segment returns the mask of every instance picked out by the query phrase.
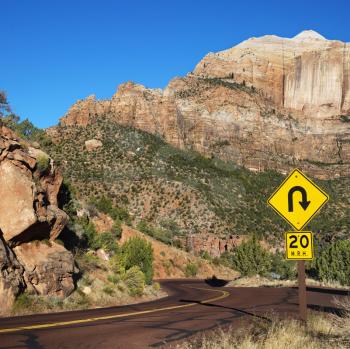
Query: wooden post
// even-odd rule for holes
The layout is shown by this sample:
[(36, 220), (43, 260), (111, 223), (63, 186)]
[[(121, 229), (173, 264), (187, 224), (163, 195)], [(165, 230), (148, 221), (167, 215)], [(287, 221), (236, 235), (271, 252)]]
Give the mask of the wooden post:
[(299, 312), (300, 320), (304, 322), (306, 322), (307, 318), (307, 299), (306, 290), (305, 269), (305, 262), (304, 260), (300, 260), (299, 262), (298, 260), (298, 288), (299, 308)]

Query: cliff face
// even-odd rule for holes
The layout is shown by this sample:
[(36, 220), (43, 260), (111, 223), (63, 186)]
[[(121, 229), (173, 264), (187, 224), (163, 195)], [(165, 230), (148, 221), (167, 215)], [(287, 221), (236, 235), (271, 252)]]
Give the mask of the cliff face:
[(62, 176), (57, 170), (49, 156), (42, 151), (33, 147), (28, 143), (19, 139), (11, 130), (1, 125), (0, 119), (0, 194), (1, 198), (0, 205), (0, 312), (6, 312), (12, 304), (16, 296), (27, 289), (37, 294), (61, 296), (66, 296), (74, 290), (73, 275), (76, 272), (72, 255), (62, 246), (54, 242), (64, 227), (67, 221), (67, 215), (57, 207), (57, 195), (62, 182)]
[[(311, 174), (323, 178), (331, 178), (350, 175), (350, 65), (350, 53), (348, 44), (337, 41), (328, 41), (315, 32), (309, 31), (290, 39), (268, 36), (250, 39), (233, 48), (221, 52), (208, 54), (187, 77), (173, 79), (164, 90), (150, 89), (131, 83), (122, 84), (111, 100), (98, 101), (92, 96), (75, 104), (61, 120), (61, 125), (85, 125), (96, 122), (100, 117), (105, 116), (118, 123), (138, 128), (154, 134), (158, 134), (171, 144), (181, 148), (191, 148), (209, 156), (214, 155), (226, 160), (232, 160), (256, 172), (270, 167), (286, 173), (291, 167), (299, 166)], [(55, 134), (55, 128), (48, 133)]]
[(350, 45), (339, 41), (329, 41), (313, 31), (305, 31), (291, 39), (282, 38), (270, 35), (259, 38), (252, 38), (230, 49), (216, 53), (210, 53), (198, 64), (194, 71), (195, 75), (223, 78), (229, 77), (262, 90), (267, 97), (271, 98), (277, 106), (312, 113), (321, 118), (349, 113), (350, 94), (349, 79)]

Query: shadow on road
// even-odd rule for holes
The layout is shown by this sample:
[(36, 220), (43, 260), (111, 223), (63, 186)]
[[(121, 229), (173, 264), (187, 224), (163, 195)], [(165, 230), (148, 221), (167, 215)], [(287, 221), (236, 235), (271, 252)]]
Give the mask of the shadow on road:
[(313, 304), (308, 304), (307, 306), (308, 308), (313, 310), (318, 311), (334, 314), (338, 316), (344, 316), (346, 312), (345, 310), (340, 308), (328, 306), (324, 306)]
[(180, 299), (180, 302), (195, 303), (205, 306), (212, 307), (222, 308), (232, 310), (238, 312), (242, 314), (251, 316), (255, 318), (261, 319), (270, 322), (272, 322), (272, 320), (266, 317), (258, 315), (255, 314), (241, 309), (214, 304), (208, 303), (204, 303), (200, 301), (192, 300), (188, 300)]
[[(25, 348), (36, 349), (44, 349), (45, 347), (40, 344), (38, 340), (39, 336), (35, 334), (28, 331), (29, 332), (25, 332), (21, 333), (21, 342), (21, 344), (22, 342)], [(0, 345), (0, 349), (14, 349), (23, 348), (23, 346), (18, 343), (14, 343), (13, 345), (7, 345), (5, 348)]]
[(335, 289), (331, 289), (314, 287), (307, 287), (307, 291), (314, 292), (324, 293), (329, 294), (339, 295), (346, 296), (350, 296), (350, 290)]
[(214, 276), (211, 278), (205, 279), (205, 283), (213, 287), (222, 287), (227, 285), (229, 281), (222, 279), (218, 279), (218, 278)]

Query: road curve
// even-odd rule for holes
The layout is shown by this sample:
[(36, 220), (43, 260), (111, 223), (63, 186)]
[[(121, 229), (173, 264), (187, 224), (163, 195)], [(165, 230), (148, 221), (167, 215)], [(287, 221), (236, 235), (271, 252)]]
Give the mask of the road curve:
[[(155, 301), (133, 305), (78, 311), (5, 318), (0, 319), (0, 348), (32, 348), (36, 349), (47, 348), (100, 348), (121, 348), (126, 349), (154, 347), (158, 347), (190, 337), (198, 332), (229, 324), (238, 325), (242, 319), (259, 318), (270, 322), (268, 314), (277, 313), (284, 315), (296, 315), (298, 310), (297, 301), (297, 288), (243, 288), (221, 287), (225, 282), (208, 282), (197, 280), (165, 280), (161, 282), (163, 288), (168, 292), (169, 296)], [(347, 291), (313, 288), (308, 288), (308, 305), (310, 309), (335, 312), (339, 310), (334, 307), (333, 301), (334, 297), (343, 297), (349, 295)]]

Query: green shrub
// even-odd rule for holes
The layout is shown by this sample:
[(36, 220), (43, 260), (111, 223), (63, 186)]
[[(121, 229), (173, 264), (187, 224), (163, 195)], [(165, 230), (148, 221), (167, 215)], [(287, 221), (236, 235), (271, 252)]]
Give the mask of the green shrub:
[(200, 251), (200, 254), (199, 254), (201, 258), (206, 259), (204, 260), (209, 260), (210, 262), (211, 258), (211, 257), (209, 253), (207, 252), (209, 251), (202, 251), (204, 250)]
[(121, 221), (117, 220), (116, 220), (113, 225), (112, 227), (112, 231), (111, 232), (115, 238), (120, 239), (120, 238), (122, 234)]
[(341, 114), (340, 119), (342, 122), (346, 122), (349, 123), (350, 121), (350, 115), (342, 115)]
[(171, 272), (172, 264), (170, 261), (171, 260), (165, 259), (167, 260), (163, 260), (162, 263), (163, 266), (165, 270), (167, 276), (170, 276)]
[(124, 281), (128, 288), (129, 294), (132, 296), (140, 296), (143, 294), (145, 283), (145, 275), (138, 266), (134, 266), (129, 269), (126, 272), (124, 277)]
[(84, 233), (84, 235), (86, 239), (88, 247), (95, 250), (99, 248), (96, 243), (97, 236), (97, 232), (93, 223), (89, 222), (88, 219), (87, 219), (82, 218), (78, 220), (78, 224), (79, 224), (83, 227)]
[(33, 308), (33, 299), (27, 292), (20, 294), (16, 299), (12, 306), (12, 311), (15, 313), (25, 310), (29, 310)]
[(238, 246), (235, 250), (231, 257), (232, 267), (238, 271), (244, 276), (261, 275), (266, 275), (270, 271), (271, 267), (271, 257), (268, 251), (267, 251), (260, 246), (259, 242), (255, 236), (254, 237)]
[(116, 237), (110, 232), (105, 232), (96, 235), (95, 243), (95, 247), (100, 248), (102, 248), (108, 252), (116, 253), (118, 250), (118, 246), (116, 242)]
[(99, 258), (93, 254), (92, 255), (91, 251), (86, 253), (80, 254), (76, 256), (76, 260), (81, 271), (88, 272), (97, 268), (101, 268), (101, 262)]
[(111, 289), (111, 287), (106, 285), (106, 286), (103, 287), (102, 291), (108, 295), (110, 296), (114, 295), (114, 291), (112, 287)]
[(124, 261), (124, 265), (126, 270), (130, 269), (135, 266), (139, 267), (145, 276), (145, 280), (147, 284), (151, 284), (153, 276), (153, 250), (151, 244), (144, 239), (137, 237), (133, 237), (124, 243), (121, 249), (122, 256)]
[(93, 281), (89, 276), (88, 274), (84, 274), (84, 275), (81, 280), (82, 285), (89, 286), (91, 286), (93, 282)]
[(153, 290), (156, 292), (158, 292), (160, 289), (161, 288), (159, 283), (158, 282), (154, 282), (152, 286), (153, 286)]
[(117, 207), (113, 206), (113, 204), (112, 200), (104, 196), (103, 196), (99, 199), (93, 198), (90, 203), (96, 207), (99, 211), (104, 213), (110, 215), (112, 219), (113, 219), (120, 222), (124, 222), (128, 224), (131, 222), (130, 217), (128, 212), (125, 208), (121, 207)]
[(198, 271), (198, 266), (194, 263), (188, 263), (185, 267), (185, 273), (186, 277), (195, 277), (197, 275)]
[(81, 218), (76, 221), (83, 227), (83, 228), (87, 243), (88, 247), (94, 250), (98, 250), (98, 249), (102, 248), (111, 253), (116, 253), (118, 250), (118, 246), (116, 242), (116, 238), (120, 237), (119, 232), (115, 224), (111, 232), (97, 233), (94, 224), (86, 218)]
[(121, 279), (119, 274), (110, 274), (109, 276), (108, 274), (107, 280), (112, 283), (114, 284), (118, 284), (119, 283)]
[(271, 268), (271, 272), (273, 272), (277, 274), (282, 278), (280, 279), (288, 279), (290, 280), (295, 278), (296, 276), (296, 263), (292, 261), (285, 260), (283, 254), (278, 252), (273, 255), (272, 254)]
[(109, 263), (112, 270), (114, 274), (121, 276), (123, 276), (125, 273), (125, 264), (124, 257), (121, 252), (122, 251), (118, 251), (120, 252), (111, 257)]
[(218, 257), (214, 257), (212, 260), (213, 265), (218, 266), (221, 264), (222, 264), (221, 259)]
[(320, 280), (325, 281), (336, 281), (344, 285), (350, 285), (350, 240), (338, 240), (322, 249), (318, 258), (317, 257), (315, 263), (316, 267), (316, 271)]
[(154, 238), (155, 239), (164, 243), (165, 244), (169, 245), (173, 245), (174, 243), (174, 236), (176, 236), (176, 234), (180, 234), (178, 229), (175, 223), (171, 221), (164, 221), (162, 222), (163, 226), (161, 227), (155, 227), (148, 224), (143, 220), (141, 220), (137, 225), (137, 229), (143, 233)]
[(46, 172), (48, 170), (50, 163), (50, 159), (47, 155), (41, 154), (43, 155), (39, 155), (37, 159), (37, 169), (41, 172)]

